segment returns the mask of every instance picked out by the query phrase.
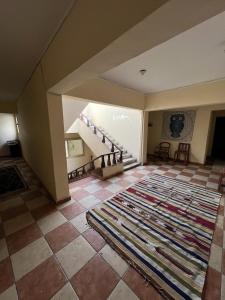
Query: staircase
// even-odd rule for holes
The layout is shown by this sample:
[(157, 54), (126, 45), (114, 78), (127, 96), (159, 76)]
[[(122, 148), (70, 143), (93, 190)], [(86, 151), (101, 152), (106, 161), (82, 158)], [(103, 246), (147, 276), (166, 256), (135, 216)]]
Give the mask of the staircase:
[(101, 141), (103, 143), (108, 147), (111, 152), (117, 151), (122, 154), (122, 160), (121, 158), (123, 165), (123, 170), (125, 171), (131, 169), (140, 165), (137, 161), (138, 160), (134, 157), (121, 145), (112, 137), (102, 128), (101, 127), (97, 127), (88, 117), (81, 113), (80, 118), (91, 130), (92, 130), (93, 134), (97, 135)]
[[(122, 163), (122, 152), (116, 151), (112, 152), (110, 152), (99, 156), (90, 161), (74, 170), (68, 173), (68, 181), (71, 182), (81, 179), (87, 176), (92, 175), (101, 178), (103, 169), (107, 166), (109, 167), (111, 166), (115, 166)], [(97, 164), (98, 165), (100, 166), (98, 168)]]

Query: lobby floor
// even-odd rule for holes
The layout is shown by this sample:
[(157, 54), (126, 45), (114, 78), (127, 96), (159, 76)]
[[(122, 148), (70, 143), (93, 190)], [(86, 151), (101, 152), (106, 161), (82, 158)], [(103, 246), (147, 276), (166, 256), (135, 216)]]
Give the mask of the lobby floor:
[[(94, 299), (99, 300), (104, 299), (117, 300), (148, 299), (155, 300), (162, 299), (155, 289), (145, 282), (143, 278), (106, 244), (102, 237), (87, 224), (85, 214), (87, 210), (126, 188), (152, 172), (158, 174), (170, 176), (174, 178), (201, 185), (217, 190), (220, 175), (218, 169), (211, 166), (205, 167), (194, 165), (189, 166), (152, 163), (146, 166), (141, 166), (105, 181), (90, 177), (70, 184), (71, 200), (61, 205), (56, 205), (51, 201), (29, 168), (23, 160), (10, 161), (2, 159), (0, 166), (16, 164), (23, 175), (29, 186), (29, 190), (21, 193), (14, 194), (6, 200), (0, 200), (0, 300), (29, 299), (35, 300), (60, 299), (66, 300), (79, 299)], [(204, 299), (216, 300), (225, 299), (225, 230), (224, 197), (222, 197), (212, 245), (204, 295)]]

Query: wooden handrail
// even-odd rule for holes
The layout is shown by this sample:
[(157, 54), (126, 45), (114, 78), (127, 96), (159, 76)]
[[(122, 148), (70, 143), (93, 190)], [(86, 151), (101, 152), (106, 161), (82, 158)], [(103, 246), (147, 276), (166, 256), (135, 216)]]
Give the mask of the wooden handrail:
[[(119, 146), (115, 145), (113, 141), (103, 133), (101, 129), (96, 126), (87, 116), (81, 113), (80, 115), (80, 119), (85, 122), (85, 123), (88, 127), (93, 126), (94, 128), (94, 134), (97, 134), (97, 130), (98, 131), (102, 134), (103, 138), (102, 137), (102, 142), (105, 143), (105, 139), (107, 139), (111, 144), (112, 145), (111, 152), (114, 152), (114, 148), (116, 148), (120, 151), (124, 151)], [(84, 120), (85, 118), (87, 121), (86, 123)]]
[[(104, 154), (103, 154), (93, 159), (87, 163), (68, 173), (68, 180), (70, 181), (74, 179), (75, 178), (79, 177), (80, 172), (82, 172), (82, 175), (86, 174), (89, 170), (94, 170), (95, 169), (95, 165), (94, 162), (99, 159), (101, 158), (101, 168), (105, 168), (107, 164), (107, 166), (116, 165), (118, 161), (119, 162), (122, 163), (122, 151), (114, 151), (116, 152), (112, 152)], [(119, 159), (115, 159), (117, 154), (121, 154), (120, 155)], [(90, 168), (86, 171), (85, 167), (87, 167), (89, 165)], [(107, 162), (105, 162), (105, 157), (107, 157)], [(113, 156), (112, 161), (111, 160), (111, 155)]]

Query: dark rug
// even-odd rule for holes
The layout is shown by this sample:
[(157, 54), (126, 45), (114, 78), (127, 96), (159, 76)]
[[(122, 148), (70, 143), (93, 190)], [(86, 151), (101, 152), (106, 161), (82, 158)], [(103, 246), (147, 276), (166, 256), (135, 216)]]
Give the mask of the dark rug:
[(0, 196), (5, 196), (12, 192), (13, 192), (25, 189), (27, 188), (27, 186), (19, 170), (16, 166), (8, 166), (4, 167), (1, 167), (0, 170)]

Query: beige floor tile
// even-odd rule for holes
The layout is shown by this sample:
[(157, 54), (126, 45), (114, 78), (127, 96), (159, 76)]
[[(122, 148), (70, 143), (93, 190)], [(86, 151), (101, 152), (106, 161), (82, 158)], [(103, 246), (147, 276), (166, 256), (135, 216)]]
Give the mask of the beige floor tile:
[(108, 298), (108, 300), (123, 300), (127, 299), (132, 300), (137, 300), (139, 299), (129, 287), (121, 280), (119, 282), (113, 291)]
[(75, 200), (71, 199), (71, 200), (64, 202), (66, 203), (59, 204), (57, 205), (57, 209), (61, 209), (67, 206), (75, 203)]
[(33, 269), (52, 255), (52, 252), (48, 244), (44, 238), (43, 237), (39, 239), (28, 245), (22, 249), (11, 256), (11, 258), (15, 279), (17, 280)]
[(50, 231), (61, 225), (66, 222), (67, 222), (67, 220), (61, 213), (57, 211), (57, 212), (52, 213), (45, 217), (41, 219), (37, 222), (39, 226), (43, 233), (44, 234), (45, 234)]
[(128, 265), (125, 260), (122, 259), (107, 243), (100, 252), (100, 254), (112, 267), (118, 274), (122, 277), (124, 273), (125, 273), (128, 268)]
[(222, 248), (214, 244), (212, 244), (211, 248), (211, 252), (209, 262), (209, 266), (210, 266), (219, 272), (221, 272), (222, 255)]
[(68, 277), (70, 278), (76, 273), (94, 256), (96, 252), (95, 251), (85, 239), (81, 236), (79, 236), (79, 237), (65, 247), (59, 251), (56, 255), (59, 261), (63, 267)]
[(24, 204), (23, 198), (22, 200), (20, 197), (16, 197), (16, 198), (7, 199), (7, 201), (1, 201), (0, 204), (0, 211), (3, 211), (7, 209), (19, 206)]
[(18, 297), (15, 285), (13, 285), (10, 287), (1, 294), (0, 295), (0, 300), (18, 300)]
[(224, 221), (224, 217), (220, 215), (218, 215), (217, 218), (217, 226), (222, 229), (223, 229)]
[(41, 197), (37, 197), (31, 200), (26, 202), (27, 207), (31, 210), (35, 209), (49, 203), (50, 201), (47, 197), (43, 196), (39, 196)]
[(90, 196), (84, 197), (80, 202), (82, 206), (88, 209), (91, 207), (92, 207), (100, 203), (100, 199), (99, 201), (95, 196), (91, 195)]
[(52, 300), (79, 300), (79, 299), (72, 287), (70, 283), (67, 283), (64, 287), (57, 292), (51, 299)]
[(225, 249), (225, 231), (224, 229), (223, 236), (223, 249)]
[(225, 275), (222, 275), (221, 290), (221, 299), (225, 299)]
[(0, 261), (1, 261), (7, 257), (9, 256), (8, 250), (7, 246), (6, 241), (5, 239), (0, 239)]
[(24, 228), (33, 223), (34, 223), (34, 220), (31, 214), (30, 213), (26, 213), (18, 216), (5, 222), (4, 223), (4, 227), (6, 235), (9, 235), (19, 230)]
[(71, 220), (70, 221), (76, 228), (81, 233), (82, 233), (91, 227), (88, 224), (86, 217), (86, 213), (83, 213)]

